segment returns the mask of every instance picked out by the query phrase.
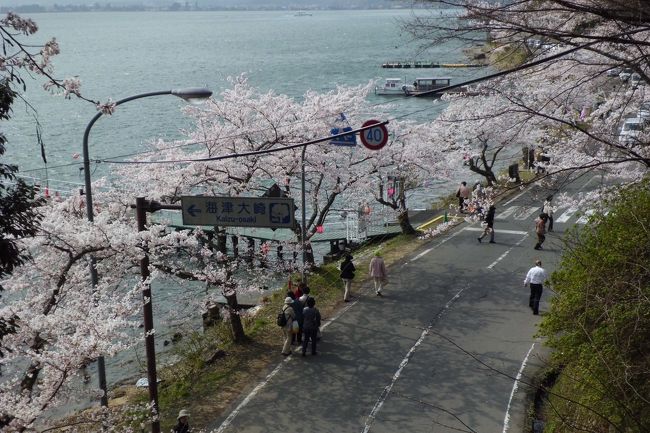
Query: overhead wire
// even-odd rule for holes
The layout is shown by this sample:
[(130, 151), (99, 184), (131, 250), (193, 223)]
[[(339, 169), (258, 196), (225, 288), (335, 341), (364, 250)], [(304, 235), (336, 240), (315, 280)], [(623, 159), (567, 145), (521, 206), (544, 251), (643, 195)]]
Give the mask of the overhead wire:
[[(167, 164), (180, 163), (203, 162), (237, 158), (247, 156), (273, 153), (316, 144), (346, 135), (352, 134), (376, 127), (377, 125), (364, 127), (336, 135), (332, 135), (304, 142), (276, 148), (247, 152), (224, 155), (213, 157), (189, 159), (151, 161), (116, 161), (111, 159), (100, 159), (95, 161), (113, 164)], [(559, 58), (576, 51), (597, 43), (597, 41), (593, 41), (588, 43), (576, 46), (572, 48), (519, 66), (458, 83), (438, 89), (427, 91), (414, 95), (410, 95), (410, 97), (424, 97), (442, 93), (499, 77), (533, 67)], [(435, 107), (431, 106), (426, 108), (394, 117), (391, 120), (396, 120), (411, 116), (415, 113), (419, 113)], [(188, 146), (199, 144), (199, 142), (183, 144)], [(387, 124), (391, 121), (387, 120), (379, 124)], [(385, 103), (379, 104), (375, 104), (372, 106), (384, 105)], [(296, 122), (290, 125), (295, 126)]]

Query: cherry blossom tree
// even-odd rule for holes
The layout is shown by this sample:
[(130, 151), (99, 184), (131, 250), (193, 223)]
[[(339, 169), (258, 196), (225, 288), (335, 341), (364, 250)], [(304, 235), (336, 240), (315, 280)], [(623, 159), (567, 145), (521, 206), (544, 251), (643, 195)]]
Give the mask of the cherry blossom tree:
[[(620, 126), (627, 117), (635, 116), (640, 105), (646, 99), (644, 83), (650, 84), (647, 73), (647, 58), (649, 39), (648, 5), (639, 1), (631, 4), (616, 1), (526, 1), (500, 4), (470, 0), (444, 0), (434, 3), (464, 9), (464, 19), (443, 21), (433, 16), (419, 16), (405, 26), (425, 45), (451, 39), (464, 41), (469, 49), (480, 45), (494, 65), (502, 69), (542, 60), (540, 64), (503, 75), (479, 85), (473, 93), (478, 95), (454, 98), (440, 120), (452, 125), (442, 141), (473, 158), (480, 156), (480, 146), (499, 151), (504, 161), (520, 155), (522, 145), (538, 148), (550, 157), (550, 161), (544, 163), (544, 174), (534, 179), (552, 188), (558, 188), (558, 179), (566, 180), (592, 170), (597, 170), (623, 182), (637, 182), (644, 177), (650, 164), (647, 129), (629, 140), (618, 139)], [(607, 72), (626, 66), (638, 75), (640, 85)], [(463, 148), (463, 142), (477, 147), (473, 149)]]

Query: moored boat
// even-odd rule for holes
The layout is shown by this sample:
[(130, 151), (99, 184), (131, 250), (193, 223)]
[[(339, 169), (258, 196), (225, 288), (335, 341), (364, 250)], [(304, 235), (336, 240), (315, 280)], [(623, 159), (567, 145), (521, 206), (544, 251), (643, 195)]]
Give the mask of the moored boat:
[(406, 95), (407, 90), (409, 86), (404, 83), (401, 78), (386, 78), (384, 84), (381, 86), (375, 86), (375, 95)]
[[(447, 87), (451, 85), (451, 77), (425, 77), (423, 78), (416, 78), (413, 84), (405, 87), (404, 91), (407, 96), (418, 95)], [(439, 97), (442, 93), (431, 93), (430, 96), (434, 97), (438, 96)]]

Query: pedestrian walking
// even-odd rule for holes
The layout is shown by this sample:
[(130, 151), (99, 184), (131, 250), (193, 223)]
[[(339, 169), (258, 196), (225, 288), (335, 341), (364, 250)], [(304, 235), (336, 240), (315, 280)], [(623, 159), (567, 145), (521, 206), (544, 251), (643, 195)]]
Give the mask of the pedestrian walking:
[(317, 355), (317, 336), (319, 328), (321, 324), (321, 316), (319, 310), (315, 307), (316, 301), (313, 297), (307, 298), (307, 306), (303, 309), (304, 327), (304, 336), (302, 344), (302, 356), (306, 356), (307, 345), (311, 340), (311, 355)]
[(481, 236), (477, 238), (479, 243), (481, 243), (483, 238), (487, 235), (490, 234), (490, 239), (489, 243), (495, 243), (494, 238), (494, 227), (493, 229), (495, 214), (495, 206), (491, 205), (489, 208), (484, 220), (485, 227), (483, 232)]
[(304, 306), (302, 302), (297, 298), (295, 296), (293, 292), (289, 291), (287, 293), (287, 297), (290, 297), (293, 301), (291, 305), (294, 312), (294, 319), (298, 324), (298, 329), (297, 333), (292, 332), (291, 343), (292, 345), (297, 342), (297, 344), (301, 344), (303, 335), (303, 320), (302, 313)]
[(529, 306), (532, 310), (534, 315), (539, 315), (539, 304), (543, 289), (543, 284), (547, 279), (547, 273), (542, 267), (542, 263), (539, 259), (535, 261), (535, 266), (528, 271), (524, 282), (524, 287), (529, 284), (530, 288)]
[(537, 242), (534, 249), (538, 250), (542, 250), (542, 245), (545, 240), (546, 228), (546, 223), (548, 218), (545, 213), (541, 213), (535, 221), (535, 229), (537, 236)]
[(460, 213), (464, 213), (464, 209), (466, 204), (466, 200), (469, 200), (471, 190), (467, 187), (467, 183), (464, 181), (462, 181), (456, 194), (457, 199), (458, 197), (459, 207), (459, 211)]
[(371, 260), (369, 266), (369, 274), (373, 279), (375, 291), (377, 296), (383, 296), (382, 293), (383, 286), (387, 278), (387, 273), (384, 261), (378, 250), (374, 256)]
[(340, 266), (340, 277), (344, 283), (344, 294), (343, 296), (344, 302), (349, 302), (350, 293), (351, 289), (352, 281), (355, 275), (355, 267), (352, 261), (353, 257), (349, 254), (346, 254), (344, 260)]
[(553, 214), (554, 208), (552, 203), (553, 195), (548, 195), (543, 205), (542, 209), (542, 213), (546, 214), (548, 217), (548, 232), (552, 232), (553, 230)]
[(292, 305), (294, 300), (290, 297), (286, 297), (283, 305), (282, 312), (286, 319), (286, 324), (282, 328), (284, 340), (282, 351), (282, 355), (287, 356), (291, 355), (291, 349), (293, 322), (295, 318), (295, 314)]
[(172, 433), (187, 433), (191, 432), (191, 428), (189, 424), (189, 412), (183, 408), (179, 413), (177, 419), (177, 423), (172, 429)]

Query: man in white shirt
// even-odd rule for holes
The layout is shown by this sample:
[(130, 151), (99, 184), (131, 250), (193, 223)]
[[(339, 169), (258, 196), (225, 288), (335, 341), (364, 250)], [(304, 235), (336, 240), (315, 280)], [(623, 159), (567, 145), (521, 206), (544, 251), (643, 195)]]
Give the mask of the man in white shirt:
[(539, 304), (543, 289), (543, 284), (547, 279), (547, 273), (542, 267), (542, 263), (539, 259), (535, 261), (535, 266), (529, 270), (524, 281), (524, 287), (529, 283), (531, 292), (530, 291), (529, 305), (532, 310), (534, 315), (538, 315), (539, 311)]

